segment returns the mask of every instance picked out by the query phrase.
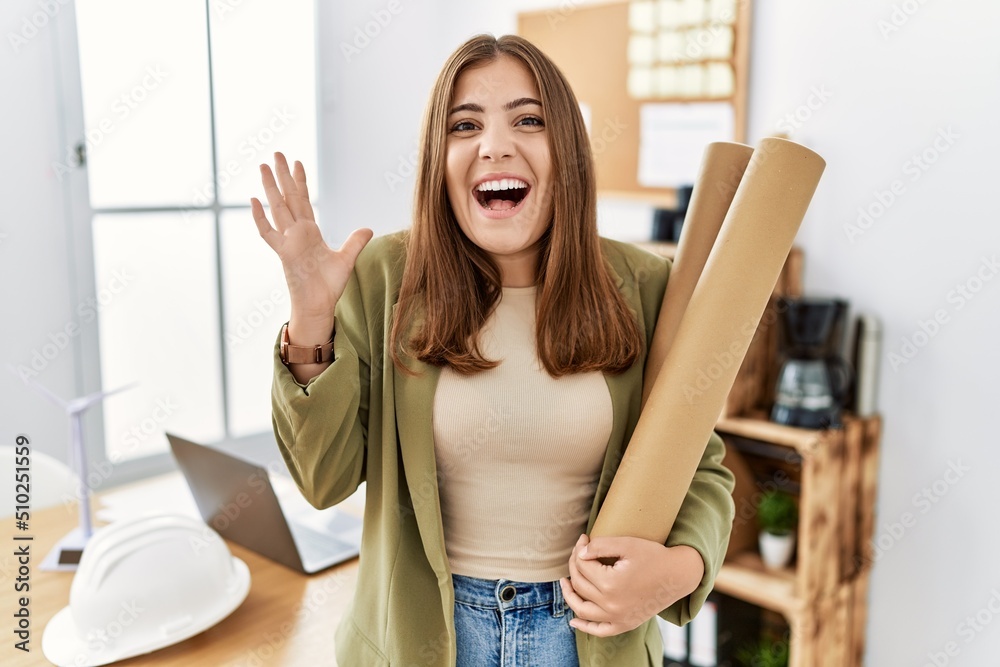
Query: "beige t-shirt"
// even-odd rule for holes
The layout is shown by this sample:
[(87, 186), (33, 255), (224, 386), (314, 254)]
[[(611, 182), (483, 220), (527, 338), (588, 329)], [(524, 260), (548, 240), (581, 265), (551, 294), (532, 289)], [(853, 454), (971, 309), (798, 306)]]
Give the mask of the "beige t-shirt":
[(445, 544), (453, 573), (489, 579), (503, 578), (527, 582), (550, 581), (569, 575), (567, 560), (578, 537), (585, 529), (612, 427), (612, 400), (602, 372), (592, 372), (551, 378), (537, 358), (535, 343), (535, 287), (503, 288), (503, 297), (481, 332), (480, 345), (486, 359), (502, 360), (498, 367), (467, 377), (442, 368), (434, 400), (433, 425)]

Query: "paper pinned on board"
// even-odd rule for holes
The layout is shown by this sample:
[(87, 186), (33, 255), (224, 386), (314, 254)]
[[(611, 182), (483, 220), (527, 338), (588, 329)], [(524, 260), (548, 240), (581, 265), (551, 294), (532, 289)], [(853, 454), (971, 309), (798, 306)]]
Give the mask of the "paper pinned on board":
[(640, 109), (640, 136), (638, 182), (645, 187), (674, 187), (695, 182), (705, 145), (717, 141), (732, 141), (734, 137), (734, 118), (732, 104), (726, 103), (700, 103), (680, 104), (654, 103), (642, 105)]
[(653, 30), (656, 24), (656, 7), (655, 3), (649, 0), (633, 0), (629, 5), (629, 26), (632, 31), (637, 32), (649, 32)]

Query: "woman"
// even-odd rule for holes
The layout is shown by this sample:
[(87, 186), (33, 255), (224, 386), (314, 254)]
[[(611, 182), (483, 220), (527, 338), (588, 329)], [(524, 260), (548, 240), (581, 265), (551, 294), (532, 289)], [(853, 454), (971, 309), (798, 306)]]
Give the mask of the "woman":
[(276, 179), (266, 164), (261, 175), (277, 228), (271, 227), (258, 200), (251, 201), (259, 233), (282, 259), (291, 298), (291, 316), (275, 347), (273, 422), (280, 449), (301, 492), (317, 507), (336, 505), (367, 481), (364, 531), (356, 597), (336, 636), (340, 665), (662, 665), (656, 614), (676, 623), (687, 623), (704, 602), (726, 550), (733, 515), (731, 474), (721, 464), (723, 443), (713, 434), (666, 546), (634, 537), (586, 539), (639, 415), (644, 360), (665, 288), (670, 263), (645, 251), (597, 236), (595, 180), (589, 142), (577, 102), (566, 80), (548, 58), (521, 37), (480, 35), (463, 44), (446, 62), (432, 93), (424, 121), (412, 229), (373, 240), (370, 229), (355, 230), (337, 252), (324, 245), (310, 209), (304, 169), (276, 154)]

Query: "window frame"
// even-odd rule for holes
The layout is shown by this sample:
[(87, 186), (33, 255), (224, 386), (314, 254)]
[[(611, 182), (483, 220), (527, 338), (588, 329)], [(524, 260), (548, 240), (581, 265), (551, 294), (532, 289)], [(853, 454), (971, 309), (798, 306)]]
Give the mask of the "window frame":
[[(269, 430), (238, 437), (232, 437), (229, 397), (225, 318), (225, 293), (222, 258), (221, 218), (224, 212), (233, 210), (250, 211), (249, 204), (221, 204), (219, 198), (214, 76), (212, 69), (211, 24), (211, 0), (205, 0), (208, 47), (208, 66), (211, 161), (214, 184), (213, 200), (205, 206), (189, 205), (142, 207), (94, 208), (90, 204), (88, 167), (85, 154), (83, 164), (71, 164), (61, 180), (68, 243), (71, 280), (68, 289), (69, 302), (74, 313), (77, 304), (93, 302), (97, 297), (93, 229), (94, 215), (197, 211), (211, 213), (214, 225), (216, 289), (219, 329), (218, 340), (204, 343), (218, 345), (221, 368), (221, 393), (224, 436), (221, 440), (204, 444), (248, 452), (259, 457), (275, 450), (273, 431)], [(67, 149), (54, 160), (59, 160), (85, 143), (85, 122), (83, 106), (81, 67), (75, 3), (68, 3), (52, 26), (56, 33), (53, 45), (60, 102), (60, 145)], [(97, 491), (177, 469), (170, 450), (115, 462), (109, 456), (103, 410), (95, 406), (83, 418), (83, 432), (89, 475), (96, 471), (99, 483), (90, 490)], [(74, 363), (75, 395), (80, 396), (108, 389), (102, 386), (99, 318), (90, 326), (80, 326), (80, 334), (72, 339)], [(322, 128), (318, 28), (320, 11), (314, 2), (313, 37), (316, 41), (316, 121), (317, 143), (321, 145)], [(310, 192), (315, 210), (320, 210), (319, 187)], [(319, 158), (317, 169), (322, 170), (325, 162)], [(192, 361), (197, 362), (197, 351), (192, 351)]]

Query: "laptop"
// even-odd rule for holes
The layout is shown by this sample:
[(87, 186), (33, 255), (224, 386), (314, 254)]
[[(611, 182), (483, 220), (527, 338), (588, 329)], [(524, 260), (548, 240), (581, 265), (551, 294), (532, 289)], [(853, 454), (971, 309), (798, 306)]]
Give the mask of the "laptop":
[(184, 475), (204, 521), (223, 537), (296, 571), (311, 574), (358, 556), (360, 549), (361, 519), (346, 512), (328, 509), (323, 512), (334, 514), (327, 531), (323, 532), (288, 517), (279, 502), (266, 469), (220, 450), (195, 443), (166, 432), (173, 455)]

